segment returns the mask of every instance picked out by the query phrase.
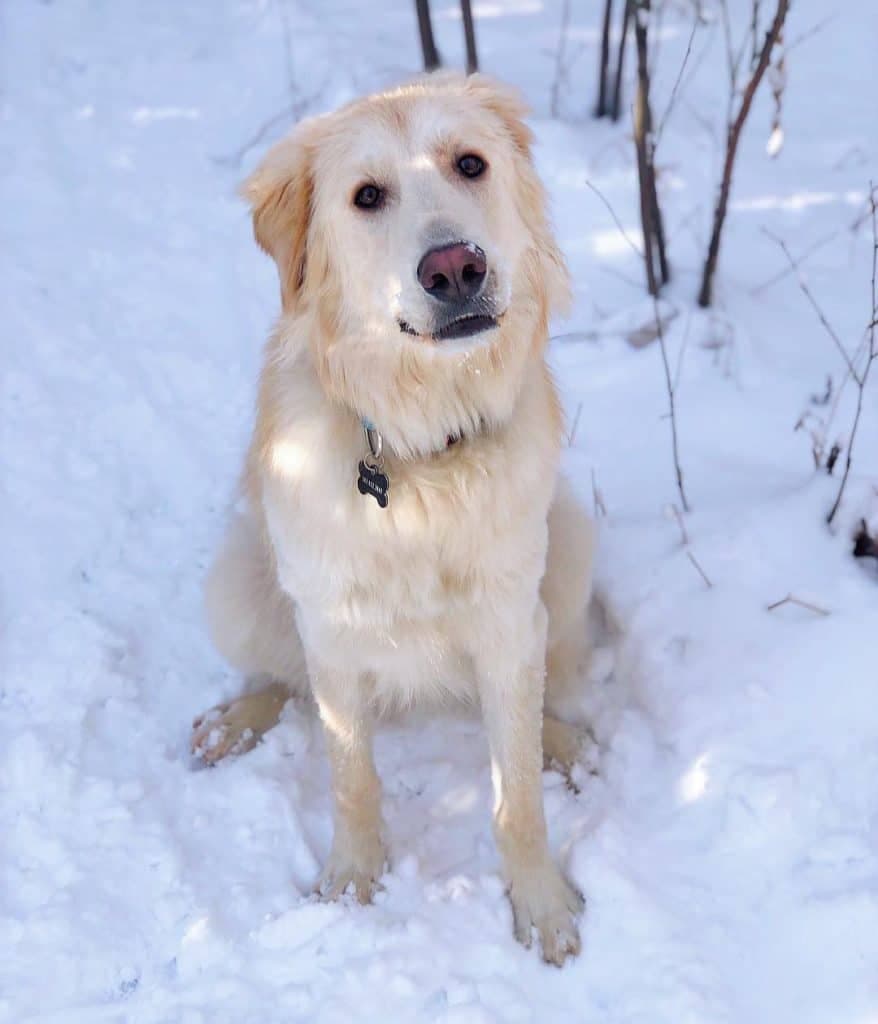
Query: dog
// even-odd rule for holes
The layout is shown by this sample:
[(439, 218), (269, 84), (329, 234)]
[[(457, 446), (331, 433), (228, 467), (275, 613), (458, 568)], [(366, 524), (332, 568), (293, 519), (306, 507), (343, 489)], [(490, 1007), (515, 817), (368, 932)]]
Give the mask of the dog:
[(334, 791), (334, 839), (318, 891), (330, 899), (349, 889), (368, 903), (385, 868), (379, 784), (372, 757), (372, 732), (383, 715), (427, 701), (470, 703), (480, 708), (489, 744), (495, 800), (493, 821), (518, 940), (529, 946), (535, 929), (546, 961), (559, 965), (580, 950), (577, 920), (585, 902), (552, 860), (547, 841), (540, 775), (545, 762), (569, 768), (578, 754), (584, 731), (560, 719), (558, 703), (584, 675), (594, 542), (593, 525), (558, 472), (563, 412), (544, 357), (550, 315), (569, 303), (569, 274), (548, 223), (544, 192), (533, 165), (526, 109), (517, 94), (483, 76), (437, 74), (302, 123), (271, 149), (243, 186), (258, 243), (276, 261), (282, 312), (265, 350), (254, 430), (243, 475), (245, 511), (235, 517), (206, 583), (206, 605), (218, 651), (248, 678), (268, 684), (196, 720), (192, 748), (209, 763), (251, 747), (278, 719), (286, 699), (295, 692), (312, 694), (324, 729)]

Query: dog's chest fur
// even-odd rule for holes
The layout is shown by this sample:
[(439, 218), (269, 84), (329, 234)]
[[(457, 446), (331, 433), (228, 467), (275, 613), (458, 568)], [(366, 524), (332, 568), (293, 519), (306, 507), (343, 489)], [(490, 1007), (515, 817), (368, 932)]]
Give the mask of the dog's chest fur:
[(516, 416), (504, 426), (465, 438), (455, 445), (416, 462), (387, 458), (386, 471), (391, 483), (387, 508), (357, 490), (357, 466), (365, 451), (363, 434), (356, 420), (317, 404), (292, 415), (276, 434), (261, 487), (261, 498), (282, 584), (295, 600), (304, 642), (365, 660), (384, 673), (396, 662), (410, 667), (412, 660), (435, 667), (437, 676), (447, 674), (447, 662), (458, 654), (449, 638), (478, 632), (480, 620), (502, 614), (504, 597), (530, 589), (535, 597), (545, 562), (547, 513), (555, 484), (558, 444), (553, 418), (545, 413), (555, 400), (551, 383), (541, 371), (527, 383)]

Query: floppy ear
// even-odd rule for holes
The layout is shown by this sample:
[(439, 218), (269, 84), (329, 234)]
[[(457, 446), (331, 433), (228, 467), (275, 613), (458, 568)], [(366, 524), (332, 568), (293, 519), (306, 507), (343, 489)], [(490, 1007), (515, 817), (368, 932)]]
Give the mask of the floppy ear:
[(546, 195), (535, 169), (532, 155), (533, 133), (524, 120), (530, 110), (520, 93), (479, 73), (467, 77), (465, 88), (479, 101), (480, 105), (500, 120), (519, 157), (516, 173), (517, 199), (520, 214), (531, 233), (550, 310), (562, 313), (568, 312), (571, 302), (571, 281), (564, 258), (558, 246), (548, 220)]
[(313, 188), (311, 169), (310, 133), (306, 124), (295, 129), (292, 135), (273, 146), (253, 173), (242, 184), (240, 191), (251, 207), (255, 237), (261, 248), (275, 259), (280, 279), (283, 308), (292, 309), (302, 290), (306, 273), (307, 238), (311, 212)]

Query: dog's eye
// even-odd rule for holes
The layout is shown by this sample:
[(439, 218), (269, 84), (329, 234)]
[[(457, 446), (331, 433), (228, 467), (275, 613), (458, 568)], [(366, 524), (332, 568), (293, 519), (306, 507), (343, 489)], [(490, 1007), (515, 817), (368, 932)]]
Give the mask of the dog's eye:
[(361, 187), (356, 193), (354, 197), (354, 205), (362, 209), (372, 209), (380, 206), (384, 197), (383, 191), (375, 185), (368, 184)]
[(486, 167), (485, 161), (480, 157), (474, 154), (465, 154), (458, 159), (457, 166), (461, 174), (469, 178), (477, 178), (483, 173)]

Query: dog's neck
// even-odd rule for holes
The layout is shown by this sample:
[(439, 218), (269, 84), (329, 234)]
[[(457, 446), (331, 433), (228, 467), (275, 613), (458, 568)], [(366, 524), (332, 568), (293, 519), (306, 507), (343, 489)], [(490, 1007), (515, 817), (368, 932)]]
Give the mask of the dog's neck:
[[(465, 431), (461, 428), (446, 435), (444, 443), (426, 451), (415, 450), (414, 454), (403, 455), (394, 451), (394, 455), (402, 461), (410, 461), (414, 458), (432, 458), (443, 453), (469, 438), (479, 435), (487, 431), (487, 424), (481, 417), (478, 430), (471, 430)], [(369, 452), (374, 456), (383, 452), (385, 445), (382, 433), (372, 420), (367, 417), (360, 418)]]

